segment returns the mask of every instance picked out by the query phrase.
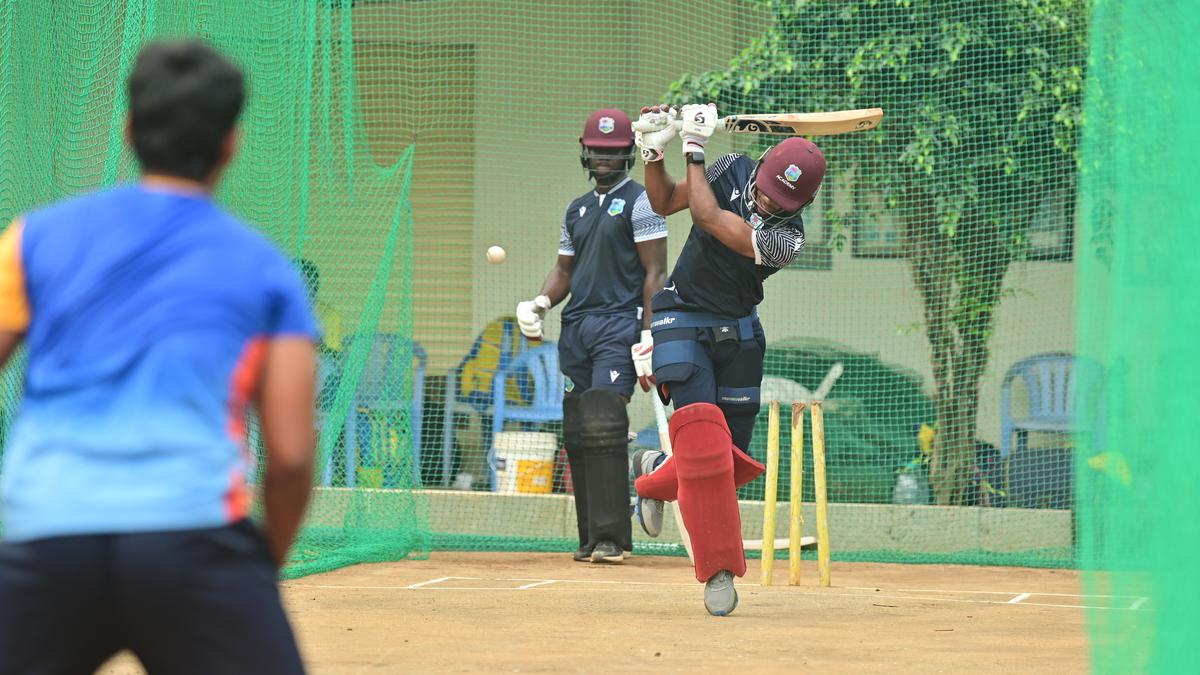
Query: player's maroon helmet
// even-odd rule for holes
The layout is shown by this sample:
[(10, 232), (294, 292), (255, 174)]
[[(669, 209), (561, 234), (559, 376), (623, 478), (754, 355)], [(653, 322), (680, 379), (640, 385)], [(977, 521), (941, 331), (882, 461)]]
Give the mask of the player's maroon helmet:
[[(599, 185), (612, 185), (619, 181), (634, 165), (634, 134), (630, 117), (621, 110), (606, 108), (592, 113), (586, 121), (583, 133), (579, 140), (580, 144), (580, 162), (591, 178)], [(611, 168), (594, 166), (593, 161), (598, 160), (615, 160), (623, 168), (616, 170)]]
[(775, 204), (782, 208), (782, 212), (770, 213), (764, 210), (754, 197), (753, 190), (746, 190), (752, 208), (765, 224), (770, 225), (790, 220), (813, 201), (822, 183), (826, 170), (826, 162), (822, 152), (815, 144), (805, 138), (795, 137), (783, 141), (766, 152), (761, 159), (754, 175), (754, 186)]

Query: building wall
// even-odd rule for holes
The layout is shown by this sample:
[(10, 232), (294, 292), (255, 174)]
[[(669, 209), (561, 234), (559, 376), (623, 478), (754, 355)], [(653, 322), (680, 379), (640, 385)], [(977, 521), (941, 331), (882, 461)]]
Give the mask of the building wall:
[[(562, 210), (569, 201), (591, 188), (579, 165), (577, 140), (585, 117), (598, 107), (618, 106), (635, 115), (638, 106), (656, 102), (680, 73), (724, 67), (762, 27), (761, 18), (739, 0), (705, 3), (706, 20), (684, 35), (673, 12), (694, 5), (684, 0), (654, 3), (651, 16), (640, 10), (649, 4), (630, 0), (604, 4), (555, 1), (514, 6), (506, 2), (462, 2), (446, 1), (364, 5), (355, 10), (355, 39), (469, 47), (475, 56), (475, 72), (467, 79), (476, 82), (473, 92), (428, 85), (413, 114), (425, 116), (411, 138), (441, 172), (419, 172), (413, 179), (414, 204), (435, 212), (413, 214), (419, 226), (416, 253), (419, 274), (440, 273), (460, 288), (463, 275), (470, 278), (471, 295), (440, 294), (435, 302), (417, 302), (417, 339), (441, 345), (431, 356), (431, 374), (454, 366), (486, 321), (513, 312), (516, 302), (534, 296), (555, 260)], [(828, 338), (916, 372), (931, 382), (927, 340), (919, 327), (922, 309), (905, 260), (854, 258), (849, 245), (832, 252), (830, 270), (784, 270), (770, 279), (761, 312), (769, 340), (797, 337)], [(1005, 285), (1016, 290), (998, 309), (989, 370), (982, 381), (978, 437), (998, 443), (1000, 382), (1009, 365), (1031, 353), (1074, 348), (1073, 264), (1029, 261), (1011, 267)], [(436, 229), (438, 200), (446, 180), (469, 181), (473, 196), (471, 233), (439, 239)], [(466, 107), (473, 111), (472, 151), (458, 152), (454, 141), (433, 135), (439, 114)], [(673, 265), (690, 227), (686, 212), (670, 218), (669, 261)], [(652, 424), (649, 405), (639, 393), (631, 409), (635, 427)], [(507, 248), (509, 260), (501, 266), (486, 263), (483, 252), (494, 243)], [(557, 337), (557, 310), (548, 323), (548, 338)], [(683, 171), (680, 158), (670, 157), (668, 168), (677, 175)], [(427, 315), (443, 310), (454, 320), (440, 321)], [(724, 138), (715, 150), (741, 149)], [(437, 252), (437, 265), (420, 264)], [(447, 255), (440, 247), (451, 247), (458, 255)]]

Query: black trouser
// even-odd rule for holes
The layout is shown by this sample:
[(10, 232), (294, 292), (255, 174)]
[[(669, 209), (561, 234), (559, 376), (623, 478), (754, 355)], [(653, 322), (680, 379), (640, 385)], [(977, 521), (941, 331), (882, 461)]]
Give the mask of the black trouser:
[(151, 675), (159, 673), (235, 674), (303, 673), (302, 662), (276, 588), (276, 570), (263, 538), (248, 520), (222, 528), (145, 533), (56, 537), (24, 542), (0, 542), (0, 675), (89, 674), (120, 649), (132, 649)]

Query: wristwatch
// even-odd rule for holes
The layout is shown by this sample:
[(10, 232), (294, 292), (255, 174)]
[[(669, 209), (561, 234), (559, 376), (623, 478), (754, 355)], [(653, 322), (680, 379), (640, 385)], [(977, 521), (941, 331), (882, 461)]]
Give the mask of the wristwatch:
[(685, 160), (687, 164), (704, 164), (705, 160), (705, 156), (703, 151), (693, 151), (685, 153)]

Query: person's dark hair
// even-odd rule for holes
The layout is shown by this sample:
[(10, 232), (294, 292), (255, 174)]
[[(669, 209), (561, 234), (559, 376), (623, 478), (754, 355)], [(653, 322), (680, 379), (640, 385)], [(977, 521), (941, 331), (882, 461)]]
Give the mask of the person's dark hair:
[(232, 130), (241, 111), (245, 96), (244, 77), (236, 66), (213, 49), (197, 40), (150, 43), (140, 51), (128, 83), (132, 143), (144, 173), (162, 174), (195, 180), (206, 180), (218, 163), (221, 143)]

